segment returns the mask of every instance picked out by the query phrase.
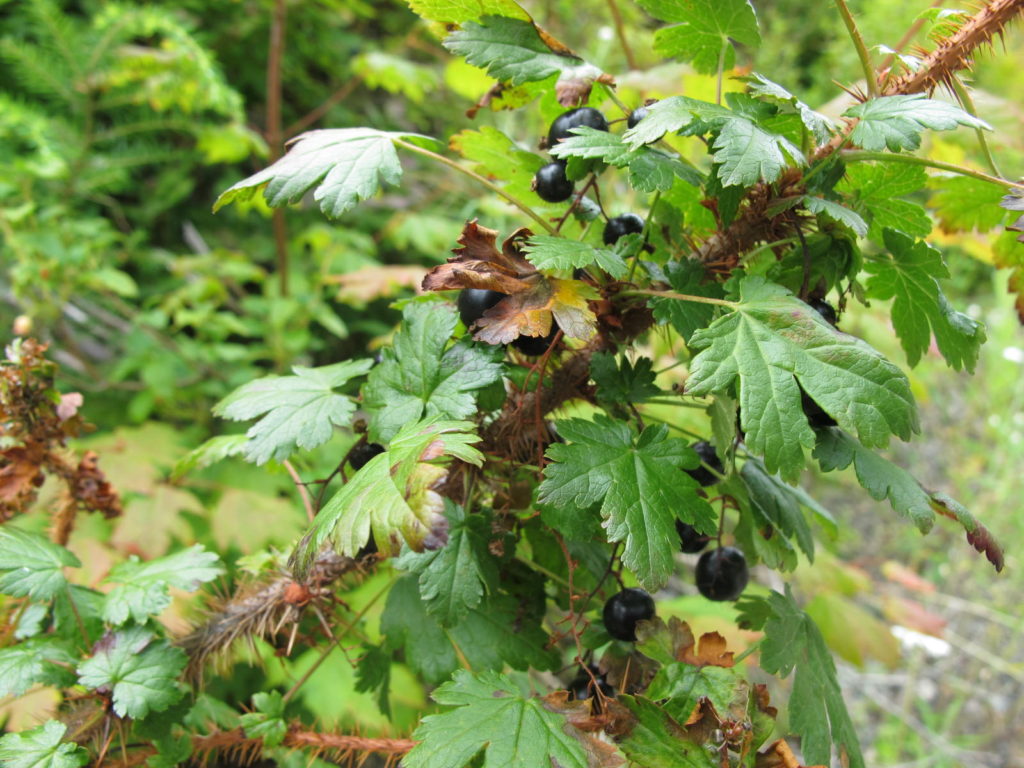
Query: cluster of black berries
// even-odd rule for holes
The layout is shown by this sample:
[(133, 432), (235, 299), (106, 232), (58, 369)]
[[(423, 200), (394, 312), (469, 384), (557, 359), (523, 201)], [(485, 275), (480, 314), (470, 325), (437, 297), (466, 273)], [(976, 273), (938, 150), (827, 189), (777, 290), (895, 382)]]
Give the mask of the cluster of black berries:
[[(563, 139), (573, 136), (572, 129), (580, 127), (589, 127), (602, 131), (608, 131), (609, 125), (603, 114), (597, 109), (590, 107), (582, 107), (564, 112), (551, 123), (547, 139), (547, 147), (553, 147)], [(566, 177), (566, 161), (557, 159), (537, 170), (534, 180), (534, 191), (545, 201), (555, 203), (567, 200), (574, 192), (574, 183)]]

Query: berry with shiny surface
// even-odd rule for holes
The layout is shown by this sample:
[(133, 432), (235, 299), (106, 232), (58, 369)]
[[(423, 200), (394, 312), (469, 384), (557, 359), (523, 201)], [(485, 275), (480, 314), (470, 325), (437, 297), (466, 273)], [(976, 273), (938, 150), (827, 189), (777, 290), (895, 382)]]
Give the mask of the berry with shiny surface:
[(647, 116), (649, 110), (645, 107), (638, 107), (630, 113), (627, 119), (627, 127), (631, 129), (635, 127), (639, 122)]
[(634, 213), (627, 213), (611, 218), (605, 226), (603, 233), (603, 242), (607, 245), (612, 245), (625, 235), (635, 233), (641, 233), (644, 228), (644, 220), (638, 215)]
[(588, 127), (603, 131), (608, 131), (608, 122), (600, 111), (591, 107), (583, 107), (570, 110), (562, 114), (553, 121), (550, 127), (547, 139), (548, 148), (555, 146), (558, 141), (573, 136), (572, 129), (580, 127)]
[(361, 443), (353, 447), (349, 455), (349, 463), (352, 468), (357, 471), (367, 464), (374, 457), (384, 452), (384, 447), (376, 443)]
[(468, 328), (481, 318), (486, 311), (496, 305), (502, 299), (507, 295), (490, 289), (470, 289), (461, 290), (457, 300), (457, 306), (462, 323)]
[(610, 598), (605, 604), (603, 611), (603, 622), (608, 633), (615, 639), (626, 641), (636, 641), (636, 626), (639, 621), (652, 619), (655, 614), (655, 605), (653, 600), (647, 592), (638, 588), (627, 588)]
[(698, 561), (696, 569), (696, 585), (701, 595), (710, 600), (717, 601), (733, 601), (741, 595), (749, 580), (749, 573), (745, 557), (742, 551), (734, 547), (721, 547), (704, 553)]
[(701, 533), (691, 525), (682, 522), (677, 519), (675, 526), (680, 539), (680, 549), (683, 553), (692, 554), (700, 552), (706, 548), (711, 538)]
[(566, 201), (573, 193), (575, 184), (566, 177), (566, 164), (556, 161), (540, 167), (534, 178), (533, 187), (538, 196), (545, 201), (554, 203)]

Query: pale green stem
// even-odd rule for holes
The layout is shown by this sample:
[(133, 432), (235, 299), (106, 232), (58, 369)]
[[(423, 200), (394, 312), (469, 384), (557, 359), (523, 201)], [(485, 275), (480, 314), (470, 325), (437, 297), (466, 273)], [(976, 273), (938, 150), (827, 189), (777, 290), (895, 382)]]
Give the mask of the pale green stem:
[(857, 150), (849, 150), (842, 152), (843, 159), (849, 162), (894, 162), (919, 165), (950, 172), (984, 181), (1001, 186), (1019, 189), (1024, 189), (1024, 184), (993, 176), (977, 170), (954, 164), (911, 155), (898, 154)]
[[(978, 117), (976, 107), (968, 89), (959, 77), (954, 75), (952, 79), (953, 88), (964, 109), (974, 117)], [(992, 154), (985, 136), (985, 131), (981, 128), (975, 128), (976, 133), (981, 151), (989, 167), (995, 176), (1003, 177)]]
[(690, 295), (666, 291), (659, 291), (639, 289), (623, 291), (617, 295), (626, 296), (648, 296), (700, 303), (726, 307), (732, 309), (738, 307), (737, 303), (721, 299), (709, 297)]
[(869, 54), (855, 21), (847, 5), (845, 0), (834, 0), (856, 49), (857, 54), (864, 72), (868, 93), (872, 98), (876, 98), (880, 95), (875, 70), (871, 63)]
[(730, 43), (727, 39), (723, 39), (722, 46), (720, 50), (717, 68), (716, 89), (716, 104), (721, 105), (722, 101), (723, 85), (725, 58), (727, 52), (727, 48)]
[(648, 212), (641, 235), (641, 244), (633, 258), (631, 266), (626, 282), (631, 282), (634, 276), (639, 260), (639, 256), (643, 249), (643, 245), (647, 240), (654, 211), (656, 206), (660, 199), (661, 191), (657, 190), (650, 206)]
[(400, 139), (395, 139), (394, 143), (402, 148), (440, 162), (461, 173), (473, 179), (504, 199), (531, 218), (550, 234), (557, 235), (557, 229), (524, 203), (484, 177), (464, 167), (449, 158)]

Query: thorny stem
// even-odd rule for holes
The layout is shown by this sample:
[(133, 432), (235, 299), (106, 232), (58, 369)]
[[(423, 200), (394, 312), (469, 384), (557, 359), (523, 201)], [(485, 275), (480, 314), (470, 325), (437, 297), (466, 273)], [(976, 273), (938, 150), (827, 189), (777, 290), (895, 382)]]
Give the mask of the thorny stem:
[(449, 158), (401, 139), (395, 139), (394, 143), (404, 149), (442, 163), (455, 170), (473, 179), (504, 199), (517, 208), (532, 219), (551, 235), (558, 235), (557, 229), (524, 203), (484, 177), (462, 166)]
[[(978, 117), (976, 107), (968, 89), (959, 76), (953, 75), (951, 81), (954, 90), (964, 109), (974, 117)], [(991, 152), (983, 129), (975, 128), (980, 148), (989, 167), (995, 176), (1003, 177)]]
[(292, 480), (301, 497), (307, 516), (309, 523), (313, 522), (315, 514), (309, 494), (304, 483), (292, 464), (288, 460), (284, 460), (282, 463)]
[(641, 289), (631, 289), (633, 290), (622, 291), (617, 295), (624, 296), (649, 296), (721, 306), (733, 309), (739, 305), (736, 302), (708, 297), (684, 294), (668, 291), (660, 291)]
[[(908, 29), (900, 40), (893, 48), (893, 53), (888, 54), (880, 66), (880, 71), (884, 72), (885, 76), (882, 87), (883, 92), (892, 78), (894, 72), (893, 65), (897, 56), (910, 42), (915, 36), (927, 20), (925, 14), (922, 13)], [(945, 0), (933, 0), (930, 8), (936, 8), (942, 5)]]
[(869, 162), (873, 161), (892, 162), (920, 165), (954, 173), (1006, 187), (1012, 187), (1018, 189), (1024, 189), (1024, 183), (1014, 182), (963, 166), (911, 155), (863, 151), (865, 150), (847, 150), (842, 153), (842, 158), (849, 162)]
[(845, 0), (834, 0), (856, 49), (858, 57), (864, 72), (869, 95), (873, 98), (880, 96), (875, 70), (871, 63), (869, 54), (855, 21), (847, 5)]

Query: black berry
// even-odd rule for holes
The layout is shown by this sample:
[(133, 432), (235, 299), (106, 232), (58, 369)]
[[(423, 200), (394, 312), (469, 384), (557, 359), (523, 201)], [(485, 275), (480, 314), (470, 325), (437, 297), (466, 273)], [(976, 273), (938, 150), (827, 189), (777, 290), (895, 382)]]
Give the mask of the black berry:
[(384, 452), (384, 447), (376, 443), (361, 443), (353, 447), (349, 455), (349, 462), (352, 468), (357, 471), (367, 464), (372, 458)]
[(638, 215), (634, 213), (627, 213), (611, 218), (605, 226), (603, 233), (603, 242), (607, 245), (612, 245), (625, 235), (635, 233), (641, 233), (644, 228), (644, 220)]
[(722, 547), (704, 553), (699, 559), (696, 568), (696, 585), (700, 593), (709, 600), (718, 601), (732, 601), (739, 597), (749, 581), (749, 572), (743, 552), (733, 547)]
[(558, 141), (573, 136), (572, 129), (585, 126), (602, 131), (608, 131), (608, 122), (602, 113), (593, 107), (582, 107), (565, 112), (555, 119), (550, 126), (547, 143), (549, 147), (553, 147)]
[(647, 592), (638, 588), (627, 588), (610, 598), (605, 604), (603, 610), (603, 622), (607, 631), (611, 637), (619, 640), (636, 641), (635, 629), (639, 621), (652, 619), (655, 614), (655, 605), (653, 600)]
[(835, 308), (828, 302), (822, 299), (815, 299), (808, 302), (810, 306), (818, 312), (820, 316), (833, 326), (837, 325), (837, 314)]
[(724, 474), (724, 468), (713, 446), (708, 441), (699, 441), (691, 445), (702, 462), (700, 467), (684, 470), (688, 475), (699, 483), (703, 488), (719, 482), (719, 477), (708, 468), (713, 469), (720, 474)]
[(812, 428), (822, 428), (836, 426), (837, 424), (834, 418), (827, 413), (805, 392), (801, 391), (801, 407)]
[(711, 538), (699, 532), (692, 526), (681, 521), (677, 520), (675, 526), (680, 539), (680, 550), (685, 553), (691, 554), (699, 552), (705, 549)]
[(534, 178), (533, 187), (539, 197), (544, 200), (552, 203), (565, 201), (572, 195), (575, 185), (566, 176), (566, 167), (563, 162), (555, 161), (540, 168)]
[(527, 356), (539, 356), (544, 354), (551, 345), (558, 330), (557, 326), (553, 322), (551, 332), (545, 337), (521, 335), (512, 342), (512, 346)]
[(645, 107), (638, 107), (630, 113), (627, 119), (627, 125), (629, 129), (633, 128), (643, 119), (647, 116), (649, 110)]
[(356, 559), (361, 559), (368, 556), (378, 554), (378, 548), (372, 534), (366, 544), (356, 553)]
[(458, 296), (457, 305), (460, 317), (464, 325), (468, 328), (481, 318), (486, 311), (496, 305), (501, 299), (505, 298), (506, 294), (486, 289), (471, 289), (463, 289)]
[(600, 711), (600, 698), (596, 697), (595, 687), (600, 689), (601, 693), (606, 697), (615, 697), (615, 690), (604, 678), (592, 664), (589, 668), (593, 671), (593, 679), (586, 671), (582, 671), (569, 683), (568, 688), (571, 700), (583, 700), (593, 698), (592, 711)]

